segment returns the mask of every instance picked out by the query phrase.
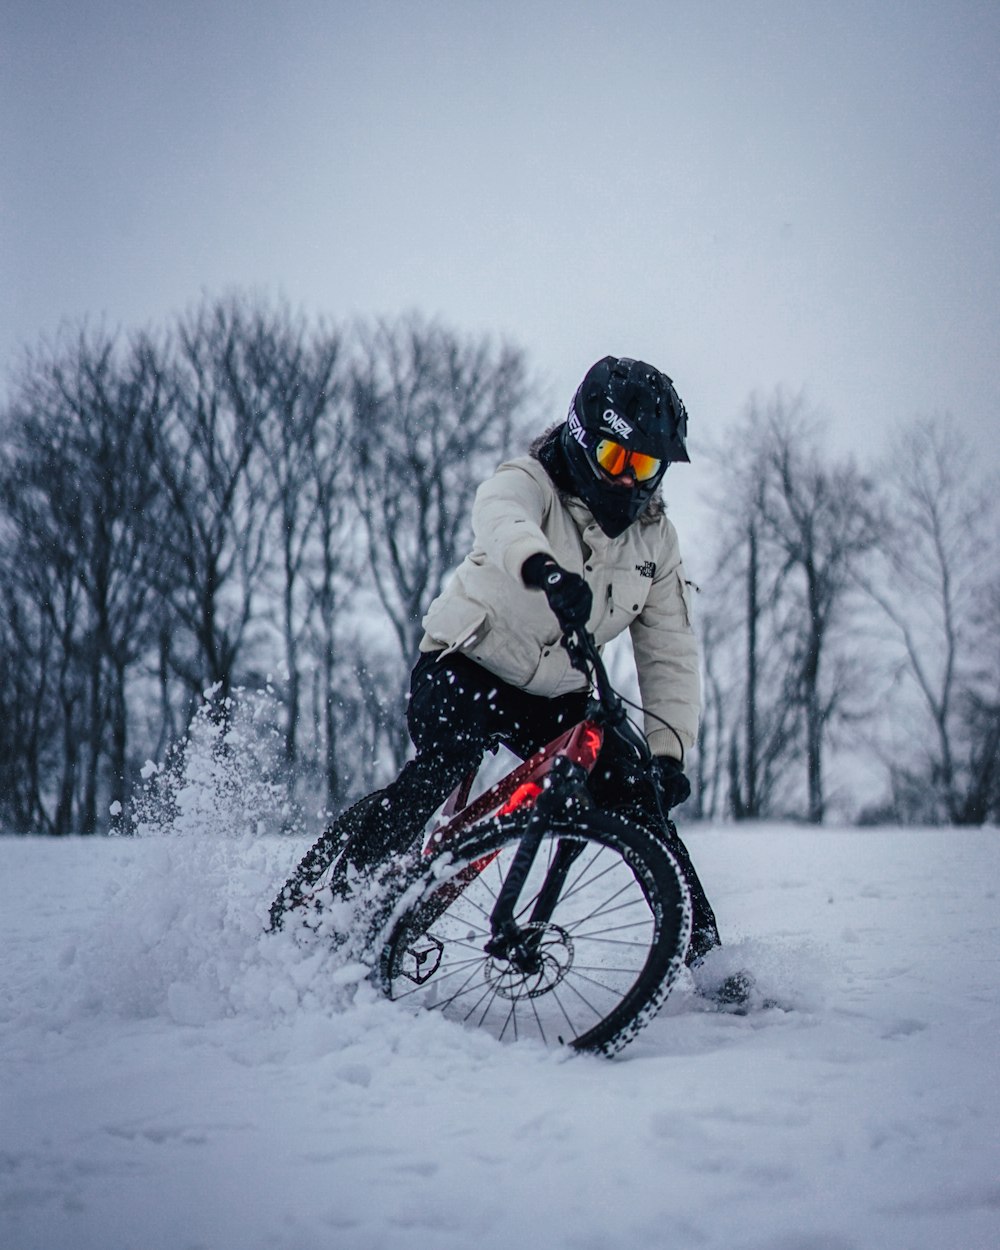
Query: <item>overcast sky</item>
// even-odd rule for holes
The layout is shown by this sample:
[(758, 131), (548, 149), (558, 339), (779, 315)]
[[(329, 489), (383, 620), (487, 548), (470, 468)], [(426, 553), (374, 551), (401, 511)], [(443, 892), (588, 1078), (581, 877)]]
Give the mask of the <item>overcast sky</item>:
[(673, 375), (691, 414), (693, 441), (730, 423), (753, 390), (801, 389), (829, 415), (836, 438), (866, 453), (890, 423), (921, 413), (948, 412), (992, 455), (1000, 389), (1000, 4), (995, 0), (660, 0), (648, 3), (530, 0), (224, 0), (3, 0), (0, 28), (0, 367), (7, 371), (21, 347), (85, 318), (110, 328), (161, 325), (207, 294), (248, 287), (333, 318), (420, 309), (461, 329), (498, 331), (520, 342), (551, 386), (553, 416), (560, 416), (584, 369), (606, 352), (644, 357)]

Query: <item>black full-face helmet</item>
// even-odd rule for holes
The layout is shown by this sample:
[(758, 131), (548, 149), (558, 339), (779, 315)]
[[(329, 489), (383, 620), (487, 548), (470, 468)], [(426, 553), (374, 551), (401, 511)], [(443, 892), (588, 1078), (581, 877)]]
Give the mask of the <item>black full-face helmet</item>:
[(642, 515), (654, 496), (669, 463), (690, 461), (686, 448), (687, 414), (670, 378), (645, 362), (608, 356), (590, 367), (575, 395), (561, 434), (565, 458), (577, 495), (587, 504), (604, 533), (613, 538), (618, 536)]

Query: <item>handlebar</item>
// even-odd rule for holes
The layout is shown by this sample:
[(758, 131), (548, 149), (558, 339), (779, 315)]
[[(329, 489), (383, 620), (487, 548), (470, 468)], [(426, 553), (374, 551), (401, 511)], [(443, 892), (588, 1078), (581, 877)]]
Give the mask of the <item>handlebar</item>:
[(571, 665), (585, 676), (595, 692), (595, 713), (608, 727), (633, 748), (644, 762), (651, 760), (651, 752), (644, 735), (639, 732), (628, 716), (623, 698), (614, 688), (594, 638), (584, 626), (567, 629), (563, 635), (562, 644), (568, 652)]
[[(628, 717), (624, 699), (613, 686), (593, 636), (583, 627), (565, 630), (562, 641), (569, 655), (571, 665), (586, 676), (592, 687), (592, 710), (590, 714), (618, 736), (624, 743), (633, 749), (644, 767), (651, 766), (654, 758), (646, 738)], [(654, 780), (653, 795), (662, 820), (669, 826), (669, 811), (662, 801), (659, 785)], [(658, 720), (676, 736), (682, 748), (681, 762), (683, 766), (683, 744), (675, 728), (654, 713), (648, 713), (654, 720)]]

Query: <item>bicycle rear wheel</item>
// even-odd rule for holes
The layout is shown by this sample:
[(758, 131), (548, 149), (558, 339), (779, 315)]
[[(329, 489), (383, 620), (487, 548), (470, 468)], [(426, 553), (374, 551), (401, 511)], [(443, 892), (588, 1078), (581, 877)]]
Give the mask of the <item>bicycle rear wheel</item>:
[[(583, 812), (552, 819), (518, 901), (515, 919), (535, 944), (538, 957), (531, 972), (519, 971), (512, 961), (487, 954), (491, 910), (526, 826), (525, 813), (495, 818), (474, 827), (461, 843), (431, 860), (424, 856), (401, 885), (393, 918), (384, 934), (377, 971), (387, 997), (441, 1012), (448, 1017), (486, 1030), (501, 1040), (528, 1038), (611, 1055), (628, 1043), (658, 1009), (682, 967), (691, 931), (690, 895), (672, 855), (645, 830), (605, 813)], [(554, 906), (537, 904), (541, 890), (550, 895), (559, 890)]]

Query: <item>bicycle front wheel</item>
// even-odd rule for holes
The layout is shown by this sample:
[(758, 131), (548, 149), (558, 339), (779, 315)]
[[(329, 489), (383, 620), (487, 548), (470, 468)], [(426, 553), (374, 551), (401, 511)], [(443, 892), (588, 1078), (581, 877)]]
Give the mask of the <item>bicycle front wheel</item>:
[(533, 955), (528, 962), (489, 954), (491, 912), (526, 828), (527, 815), (515, 814), (483, 822), (446, 853), (416, 865), (397, 898), (402, 899), (384, 936), (378, 968), (382, 987), (388, 997), (442, 1012), (445, 1016), (487, 1030), (501, 1040), (529, 1038), (612, 1055), (629, 1042), (658, 1009), (683, 965), (691, 930), (690, 895), (672, 855), (645, 830), (606, 813), (584, 812), (551, 819), (518, 901), (514, 918)]

